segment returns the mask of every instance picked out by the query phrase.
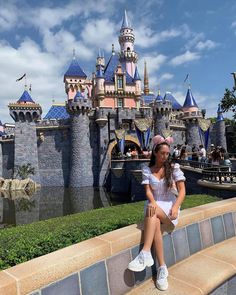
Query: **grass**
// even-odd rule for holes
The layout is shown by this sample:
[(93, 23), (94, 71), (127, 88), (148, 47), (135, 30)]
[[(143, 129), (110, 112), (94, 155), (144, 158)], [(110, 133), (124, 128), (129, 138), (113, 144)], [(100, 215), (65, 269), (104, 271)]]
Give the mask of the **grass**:
[[(113, 207), (103, 208), (66, 216), (60, 217), (25, 225), (0, 230), (0, 270), (4, 269), (40, 256), (79, 242), (125, 226), (136, 223), (140, 223), (143, 219), (143, 213), (144, 201), (139, 202), (119, 205)], [(221, 200), (219, 198), (206, 195), (192, 195), (186, 197), (181, 209), (189, 208), (208, 203)]]

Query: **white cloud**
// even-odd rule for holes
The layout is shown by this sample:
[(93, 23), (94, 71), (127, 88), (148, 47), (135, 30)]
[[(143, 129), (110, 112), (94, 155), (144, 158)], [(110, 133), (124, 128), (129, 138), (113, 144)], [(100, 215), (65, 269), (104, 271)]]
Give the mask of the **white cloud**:
[(25, 39), (17, 49), (14, 48), (7, 44), (0, 43), (0, 68), (5, 70), (0, 72), (0, 79), (3, 86), (0, 95), (0, 111), (1, 119), (3, 122), (7, 122), (11, 121), (7, 106), (9, 102), (16, 102), (24, 91), (24, 80), (17, 82), (16, 81), (23, 73), (27, 73), (27, 83), (32, 85), (32, 96), (35, 101), (41, 104), (45, 116), (45, 112), (50, 108), (52, 98), (60, 99), (60, 101), (64, 101), (66, 97), (64, 90), (63, 78), (62, 76), (64, 64), (53, 54), (42, 52), (38, 45), (33, 41), (29, 39)]
[(84, 43), (94, 47), (97, 49), (100, 48), (104, 49), (107, 51), (111, 52), (111, 44), (116, 44), (116, 48), (118, 45), (117, 36), (118, 26), (114, 23), (107, 19), (100, 19), (96, 20), (91, 20), (87, 22), (81, 34), (82, 39)]
[(191, 52), (187, 50), (184, 54), (177, 56), (171, 59), (170, 64), (174, 66), (178, 66), (185, 63), (200, 59), (200, 54), (195, 52)]
[(164, 73), (164, 75), (163, 73), (159, 79), (159, 82), (166, 81), (164, 80), (169, 80), (173, 79), (174, 75), (169, 73)]
[(18, 21), (18, 12), (16, 8), (13, 4), (9, 3), (5, 3), (3, 6), (1, 3), (0, 16), (0, 31), (7, 31), (13, 28), (17, 25)]
[(196, 49), (201, 50), (209, 49), (213, 49), (219, 45), (215, 42), (212, 42), (214, 41), (208, 39), (208, 40), (201, 42), (203, 41), (199, 41), (196, 46)]
[(234, 21), (231, 25), (232, 28), (236, 28), (236, 21)]
[(185, 33), (185, 27), (183, 26), (177, 29), (174, 29), (164, 30), (158, 33), (155, 33), (154, 31), (144, 24), (138, 25), (140, 26), (135, 27), (135, 44), (140, 47), (143, 48), (147, 48), (159, 43), (164, 42), (182, 35)]

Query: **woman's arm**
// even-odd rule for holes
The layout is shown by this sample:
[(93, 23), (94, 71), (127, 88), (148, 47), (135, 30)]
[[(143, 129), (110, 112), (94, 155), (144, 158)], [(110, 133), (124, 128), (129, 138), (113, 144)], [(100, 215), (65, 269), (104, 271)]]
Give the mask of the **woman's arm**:
[(146, 197), (149, 202), (148, 207), (147, 205), (146, 217), (152, 217), (155, 213), (156, 208), (158, 207), (155, 200), (153, 196), (153, 193), (151, 188), (149, 184), (146, 184), (144, 185), (145, 189)]
[(185, 182), (183, 181), (177, 181), (176, 184), (178, 191), (178, 195), (175, 202), (170, 211), (170, 219), (174, 220), (175, 219), (177, 218), (178, 214), (178, 210), (185, 198), (186, 193), (185, 186)]

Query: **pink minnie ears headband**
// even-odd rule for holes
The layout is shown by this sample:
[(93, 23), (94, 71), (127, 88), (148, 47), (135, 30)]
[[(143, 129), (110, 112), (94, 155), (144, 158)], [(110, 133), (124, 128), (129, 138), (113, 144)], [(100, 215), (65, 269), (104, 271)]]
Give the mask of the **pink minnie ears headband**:
[(166, 143), (169, 145), (173, 143), (173, 139), (174, 138), (170, 137), (165, 138), (159, 135), (155, 135), (157, 136), (154, 136), (152, 140), (153, 144), (153, 148), (154, 148), (158, 145), (165, 142)]

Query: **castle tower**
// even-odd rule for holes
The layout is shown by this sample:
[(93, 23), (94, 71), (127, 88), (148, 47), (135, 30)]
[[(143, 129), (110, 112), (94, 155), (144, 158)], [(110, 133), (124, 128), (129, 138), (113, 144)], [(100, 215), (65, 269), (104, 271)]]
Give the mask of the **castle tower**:
[(198, 106), (192, 94), (190, 86), (189, 86), (183, 106), (182, 111), (183, 109), (183, 113), (181, 116), (181, 120), (182, 118), (185, 122), (186, 128), (186, 139), (187, 143), (191, 146), (195, 145), (198, 146), (202, 144), (199, 132), (198, 118), (202, 118), (202, 114), (199, 110)]
[(129, 75), (133, 78), (135, 73), (135, 65), (137, 61), (138, 57), (137, 53), (134, 50), (134, 46), (135, 36), (133, 32), (133, 29), (130, 24), (128, 20), (127, 14), (125, 9), (122, 25), (120, 31), (119, 39), (120, 47), (120, 62), (125, 64), (126, 71), (127, 71)]
[(95, 78), (95, 95), (97, 102), (96, 100), (95, 106), (99, 106), (99, 101), (103, 99), (104, 99), (105, 93), (105, 78), (102, 66), (101, 64), (97, 66), (97, 70)]
[(149, 94), (149, 83), (147, 69), (147, 65), (145, 60), (144, 65), (144, 94), (147, 95)]
[(216, 137), (216, 145), (225, 148), (226, 151), (227, 149), (226, 137), (225, 132), (225, 122), (223, 117), (221, 105), (219, 103), (218, 107), (217, 114), (216, 126), (215, 127), (217, 136)]
[(153, 106), (153, 110), (154, 128), (154, 135), (159, 135), (164, 136), (163, 131), (165, 130), (169, 130), (170, 128), (169, 123), (169, 119), (172, 108), (172, 104), (169, 100), (163, 99), (162, 98), (160, 94), (161, 93), (158, 93)]
[(68, 100), (73, 100), (75, 96), (78, 91), (82, 93), (82, 94), (84, 97), (85, 85), (87, 77), (87, 76), (82, 69), (79, 64), (75, 56), (75, 53), (73, 53), (73, 58), (71, 63), (68, 69), (64, 75), (65, 90), (67, 94), (68, 98)]
[(93, 186), (93, 173), (92, 168), (93, 164), (92, 155), (92, 150), (90, 142), (90, 122), (88, 114), (91, 109), (90, 101), (84, 98), (80, 92), (77, 93), (73, 100), (69, 100), (66, 105), (67, 111), (70, 115), (71, 123), (71, 163), (70, 168), (69, 187), (72, 188), (84, 187)]
[(15, 103), (11, 103), (8, 105), (10, 112), (11, 116), (15, 122), (15, 136), (14, 147), (15, 151), (14, 156), (14, 176), (16, 176), (16, 171), (18, 166), (30, 163), (35, 170), (35, 175), (29, 177), (36, 181), (40, 183), (39, 169), (38, 160), (37, 137), (36, 130), (36, 122), (41, 119), (42, 110), (40, 105), (34, 102), (27, 90), (25, 90), (19, 100)]
[(105, 60), (104, 53), (101, 53), (100, 48), (99, 50), (96, 62), (96, 70), (98, 71), (101, 66), (101, 68), (104, 72), (105, 64)]

